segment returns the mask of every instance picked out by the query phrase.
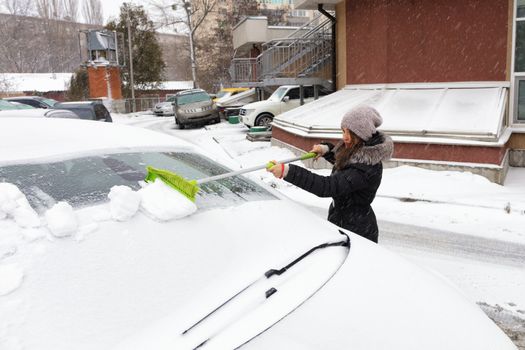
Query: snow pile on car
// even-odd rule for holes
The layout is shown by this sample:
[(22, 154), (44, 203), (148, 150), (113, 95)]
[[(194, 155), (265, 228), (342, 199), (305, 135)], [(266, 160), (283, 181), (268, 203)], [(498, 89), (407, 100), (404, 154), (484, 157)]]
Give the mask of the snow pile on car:
[(141, 204), (141, 209), (148, 215), (155, 219), (165, 221), (175, 219), (179, 219), (192, 214), (197, 210), (196, 205), (186, 197), (177, 191), (168, 186), (162, 180), (158, 179), (154, 181), (154, 182), (139, 190), (142, 199)]
[(130, 219), (138, 210), (140, 205), (141, 199), (140, 195), (127, 186), (113, 186), (110, 191), (108, 197), (110, 200), (110, 210), (112, 219), (119, 221), (126, 221)]
[(18, 225), (25, 228), (36, 227), (41, 225), (40, 219), (37, 213), (32, 209), (23, 193), (15, 185), (8, 183), (0, 183), (0, 219), (9, 218), (13, 219)]
[(77, 231), (78, 227), (78, 221), (71, 205), (65, 202), (59, 202), (46, 212), (45, 215), (48, 227), (52, 234), (56, 237), (65, 237), (70, 236)]

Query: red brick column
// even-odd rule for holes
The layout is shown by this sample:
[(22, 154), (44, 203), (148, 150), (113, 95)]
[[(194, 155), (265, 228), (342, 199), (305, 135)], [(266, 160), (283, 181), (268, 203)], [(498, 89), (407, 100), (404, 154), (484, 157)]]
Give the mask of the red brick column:
[[(105, 97), (113, 99), (122, 99), (122, 95), (120, 75), (120, 70), (118, 67), (110, 66), (88, 66), (88, 75), (90, 98), (98, 98)], [(108, 89), (108, 79), (109, 81), (110, 92)]]

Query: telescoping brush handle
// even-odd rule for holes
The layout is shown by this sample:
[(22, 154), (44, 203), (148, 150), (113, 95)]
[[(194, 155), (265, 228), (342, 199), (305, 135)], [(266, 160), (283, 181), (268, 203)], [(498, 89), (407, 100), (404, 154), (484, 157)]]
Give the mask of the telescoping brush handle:
[[(272, 162), (265, 163), (267, 164), (247, 168), (210, 177), (197, 180), (197, 184), (201, 184), (217, 180), (234, 176), (254, 171), (264, 169), (269, 169), (276, 164)], [(318, 154), (311, 152), (304, 154), (300, 156), (287, 159), (277, 162), (280, 163), (289, 163), (300, 160), (304, 160), (314, 158)]]

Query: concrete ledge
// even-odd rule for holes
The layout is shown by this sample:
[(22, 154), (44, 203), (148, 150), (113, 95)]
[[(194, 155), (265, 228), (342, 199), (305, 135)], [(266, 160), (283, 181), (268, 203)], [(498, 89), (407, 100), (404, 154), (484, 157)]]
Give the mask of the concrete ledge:
[(525, 167), (525, 149), (514, 149), (510, 151), (509, 161), (509, 165), (515, 167)]

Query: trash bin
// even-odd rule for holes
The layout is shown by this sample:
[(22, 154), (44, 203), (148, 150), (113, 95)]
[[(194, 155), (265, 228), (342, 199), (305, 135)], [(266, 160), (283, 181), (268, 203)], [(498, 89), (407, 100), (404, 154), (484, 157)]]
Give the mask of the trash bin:
[(240, 116), (236, 115), (234, 116), (229, 116), (228, 119), (229, 123), (232, 124), (238, 124), (240, 122), (239, 117)]

